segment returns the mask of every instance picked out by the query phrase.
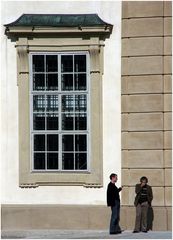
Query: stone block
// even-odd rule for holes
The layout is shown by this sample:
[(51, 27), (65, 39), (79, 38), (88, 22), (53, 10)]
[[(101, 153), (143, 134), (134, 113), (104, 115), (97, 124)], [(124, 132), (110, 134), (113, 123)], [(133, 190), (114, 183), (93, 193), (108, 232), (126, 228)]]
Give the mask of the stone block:
[(168, 206), (172, 206), (172, 187), (165, 187), (165, 205)]
[(172, 76), (170, 75), (164, 75), (164, 93), (171, 93), (172, 91)]
[(163, 113), (132, 113), (128, 114), (122, 114), (122, 130), (125, 131), (146, 131), (159, 130), (163, 130)]
[(165, 1), (163, 2), (164, 4), (164, 16), (172, 16), (172, 1)]
[(135, 186), (138, 182), (139, 184), (140, 179), (142, 176), (146, 176), (147, 177), (149, 181), (149, 185), (150, 185), (153, 187), (159, 187), (164, 186), (164, 170), (162, 169), (129, 169), (131, 170), (126, 169), (122, 169), (122, 185), (127, 187), (128, 186)]
[(152, 17), (163, 16), (163, 2), (159, 1), (161, 2), (155, 1), (157, 2), (151, 1), (129, 1), (127, 1), (122, 2), (122, 8), (123, 12), (122, 17), (125, 18), (142, 17)]
[[(147, 56), (143, 57), (127, 57), (129, 58), (123, 57), (122, 60), (122, 75), (138, 75), (157, 74), (162, 74), (163, 64), (163, 58), (160, 56)], [(165, 65), (165, 71), (168, 71), (168, 67)], [(165, 59), (165, 64), (168, 64), (167, 63), (167, 59)]]
[(127, 217), (125, 216), (127, 216), (126, 209), (127, 208), (121, 207), (120, 216), (120, 225), (122, 229), (127, 229), (127, 222), (126, 221)]
[(130, 150), (132, 151), (123, 150), (122, 153), (122, 168), (159, 168), (163, 168), (164, 167), (163, 162), (163, 151), (161, 150)]
[(164, 94), (164, 111), (172, 111), (172, 95), (170, 94)]
[(165, 186), (172, 186), (172, 169), (165, 169)]
[[(100, 206), (92, 206), (88, 208), (88, 229), (96, 229), (100, 230), (101, 229), (105, 229), (105, 226), (109, 226), (110, 221), (110, 217), (111, 213), (110, 209), (105, 206), (106, 207)], [(85, 216), (87, 216), (86, 214)], [(102, 221), (99, 221), (100, 220)]]
[(164, 37), (164, 55), (172, 55), (172, 37)]
[(158, 150), (163, 148), (163, 133), (161, 132), (131, 132), (127, 133), (126, 132), (122, 133), (122, 149), (135, 150), (143, 150), (147, 149), (149, 150), (153, 149), (154, 150), (158, 149)]
[(172, 131), (165, 131), (164, 134), (164, 149), (172, 149)]
[(170, 56), (164, 56), (164, 74), (172, 74), (172, 57)]
[(121, 192), (121, 204), (124, 205), (129, 205), (129, 187), (123, 187), (123, 190)]
[(148, 93), (162, 93), (163, 91), (163, 79), (162, 75), (151, 75), (147, 76), (126, 76), (122, 77), (122, 94), (131, 94)]
[(146, 38), (134, 38), (122, 39), (122, 56), (136, 56), (159, 55), (163, 55), (163, 38), (159, 37), (148, 37)]
[(165, 17), (164, 20), (164, 36), (171, 36), (172, 34), (172, 18), (170, 17)]
[(164, 115), (164, 130), (172, 130), (172, 113), (170, 112), (165, 112)]
[(153, 227), (153, 231), (166, 231), (167, 229), (167, 211), (165, 207), (157, 207), (153, 208), (154, 210), (154, 216)]
[[(141, 36), (139, 37), (154, 36), (163, 36), (163, 18), (159, 18), (155, 17), (157, 18), (142, 18), (126, 19), (122, 20), (122, 37), (136, 37)], [(164, 23), (168, 25), (168, 23), (166, 22)]]
[(167, 229), (168, 231), (172, 231), (172, 207), (168, 207), (166, 208), (167, 210), (167, 224), (168, 222)]
[(127, 220), (127, 230), (131, 230), (134, 229), (135, 223), (136, 212), (136, 208), (134, 207), (128, 207), (126, 211), (127, 213), (126, 218), (127, 218), (126, 222)]
[(126, 96), (122, 96), (122, 112), (126, 113), (126, 112), (130, 113), (135, 112), (133, 113), (141, 112), (142, 110), (143, 114), (145, 112), (152, 112), (163, 111), (163, 95), (161, 94), (145, 94), (141, 95), (136, 95)]
[(172, 166), (172, 150), (164, 150), (164, 164), (165, 168), (171, 168)]

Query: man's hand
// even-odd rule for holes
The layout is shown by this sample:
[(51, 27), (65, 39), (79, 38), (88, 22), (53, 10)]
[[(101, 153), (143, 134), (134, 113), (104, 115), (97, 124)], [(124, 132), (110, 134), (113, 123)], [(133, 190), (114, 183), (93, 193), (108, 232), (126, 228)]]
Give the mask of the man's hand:
[(141, 187), (145, 186), (146, 183), (142, 182), (141, 185)]

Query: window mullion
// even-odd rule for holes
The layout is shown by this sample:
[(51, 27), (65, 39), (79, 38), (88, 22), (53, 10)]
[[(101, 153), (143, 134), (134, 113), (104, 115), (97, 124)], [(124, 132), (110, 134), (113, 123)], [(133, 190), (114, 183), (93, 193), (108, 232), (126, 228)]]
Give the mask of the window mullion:
[[(59, 153), (58, 160), (59, 170), (62, 170), (62, 134), (59, 134)], [(61, 92), (61, 56), (59, 53), (58, 58), (58, 86), (59, 92)], [(60, 93), (58, 99), (59, 101), (59, 130), (61, 133), (62, 129), (62, 123), (61, 120), (62, 122), (61, 112), (62, 106), (61, 102), (62, 100), (62, 96)]]

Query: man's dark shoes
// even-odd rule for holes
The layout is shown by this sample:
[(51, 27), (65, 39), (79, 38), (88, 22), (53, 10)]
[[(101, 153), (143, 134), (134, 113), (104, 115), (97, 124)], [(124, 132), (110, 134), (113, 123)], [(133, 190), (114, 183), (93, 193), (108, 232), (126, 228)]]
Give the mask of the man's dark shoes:
[(139, 233), (139, 231), (134, 230), (133, 233)]
[(115, 232), (110, 232), (110, 234), (121, 234), (122, 232), (123, 231), (119, 231)]
[(147, 233), (149, 231), (145, 230), (141, 232)]

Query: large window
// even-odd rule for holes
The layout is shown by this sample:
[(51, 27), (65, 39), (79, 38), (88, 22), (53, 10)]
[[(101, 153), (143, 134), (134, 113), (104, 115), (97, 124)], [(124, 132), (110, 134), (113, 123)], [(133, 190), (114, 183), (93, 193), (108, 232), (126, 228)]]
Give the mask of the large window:
[(88, 171), (89, 133), (89, 70), (88, 53), (84, 52), (79, 52), (77, 53), (30, 53), (30, 69), (31, 83), (30, 87), (31, 111), (31, 149), (32, 171)]

